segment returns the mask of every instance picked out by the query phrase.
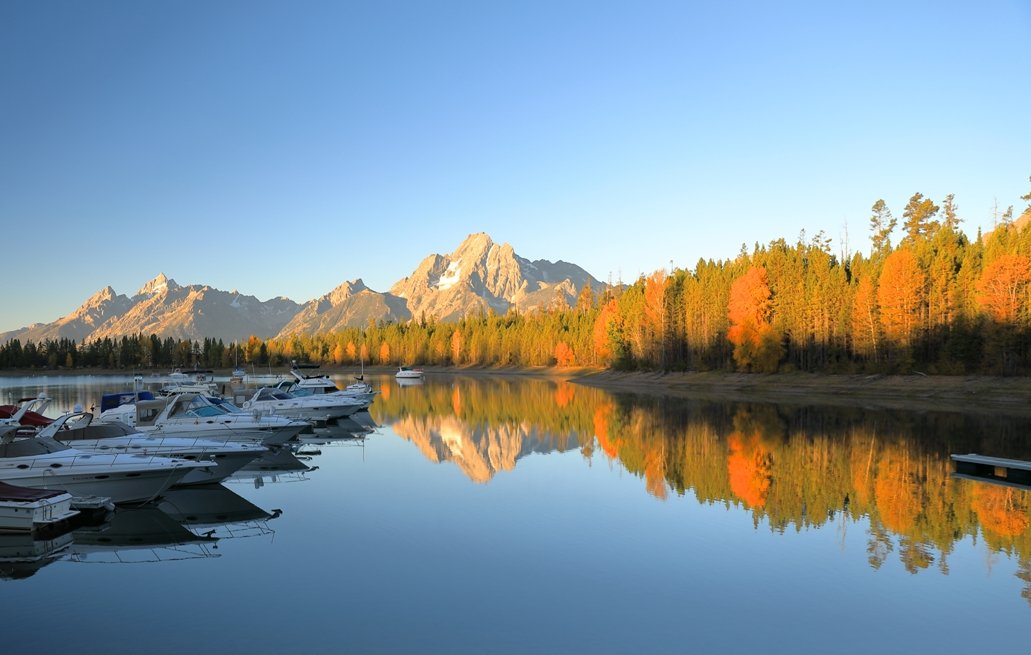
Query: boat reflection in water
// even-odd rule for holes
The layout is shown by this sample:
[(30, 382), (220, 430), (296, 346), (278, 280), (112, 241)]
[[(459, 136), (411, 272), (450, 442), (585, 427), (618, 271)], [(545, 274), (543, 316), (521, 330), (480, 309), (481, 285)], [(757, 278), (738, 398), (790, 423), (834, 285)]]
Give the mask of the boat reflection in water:
[(42, 539), (32, 534), (8, 534), (0, 535), (0, 580), (14, 580), (27, 578), (33, 575), (40, 569), (61, 558), (72, 542), (72, 536), (69, 532), (50, 538)]
[(311, 432), (298, 435), (297, 442), (301, 444), (314, 444), (323, 445), (333, 443), (345, 444), (349, 443), (362, 442), (365, 438), (373, 433), (374, 429), (349, 419), (338, 423), (313, 428)]
[(357, 413), (348, 418), (349, 421), (356, 424), (362, 428), (375, 431), (379, 426), (368, 411)]
[(272, 451), (252, 462), (223, 482), (224, 485), (243, 484), (251, 484), (257, 489), (268, 483), (301, 482), (308, 480), (306, 473), (313, 471), (317, 468), (310, 466), (298, 458), (293, 451), (288, 448), (283, 448), (276, 451)]
[(210, 548), (218, 539), (209, 535), (199, 535), (187, 529), (181, 523), (153, 505), (129, 508), (118, 508), (107, 523), (96, 527), (80, 528), (72, 533), (73, 542), (68, 549), (67, 560), (80, 563), (138, 563), (218, 557)]
[(170, 490), (156, 505), (159, 509), (195, 534), (221, 539), (273, 535), (274, 531), (268, 526), (268, 521), (280, 517), (281, 510), (266, 511), (221, 485), (210, 485)]

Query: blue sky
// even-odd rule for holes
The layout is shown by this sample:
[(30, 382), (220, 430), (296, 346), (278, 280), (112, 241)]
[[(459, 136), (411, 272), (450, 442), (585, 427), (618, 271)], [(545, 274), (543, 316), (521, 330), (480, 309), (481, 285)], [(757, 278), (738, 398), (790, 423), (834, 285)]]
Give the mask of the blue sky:
[(383, 291), (432, 252), (450, 252), (468, 233), (485, 231), (527, 258), (574, 261), (597, 277), (628, 280), (659, 268), (734, 256), (741, 245), (825, 231), (840, 250), (846, 224), (851, 248), (867, 250), (870, 206), (882, 197), (897, 216), (917, 190), (937, 201), (954, 192), (967, 234), (991, 227), (993, 204), (1022, 211), (1031, 173), (1031, 2), (1008, 2), (310, 2), (59, 2), (0, 2), (0, 220), (7, 234), (0, 274), (8, 289), (0, 331), (57, 319), (106, 284), (127, 295), (161, 271), (183, 284), (205, 283), (266, 298), (281, 294), (304, 302), (356, 277)]

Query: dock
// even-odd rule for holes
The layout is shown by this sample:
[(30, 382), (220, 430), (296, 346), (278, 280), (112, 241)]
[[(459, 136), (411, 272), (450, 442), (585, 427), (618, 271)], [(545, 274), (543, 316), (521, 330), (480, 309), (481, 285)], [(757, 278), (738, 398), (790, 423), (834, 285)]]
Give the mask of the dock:
[(966, 455), (952, 454), (951, 458), (955, 464), (955, 472), (952, 477), (989, 482), (1026, 489), (1031, 489), (1031, 461), (1009, 459), (986, 456), (971, 453)]

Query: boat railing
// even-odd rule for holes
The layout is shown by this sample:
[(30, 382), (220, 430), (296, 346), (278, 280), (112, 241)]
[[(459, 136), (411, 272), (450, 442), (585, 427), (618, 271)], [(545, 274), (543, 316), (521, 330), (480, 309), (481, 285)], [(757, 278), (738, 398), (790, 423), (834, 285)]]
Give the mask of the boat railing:
[[(174, 462), (181, 464), (194, 464), (191, 460), (138, 453), (106, 453), (102, 454), (82, 453), (73, 456), (69, 459), (66, 455), (60, 462), (55, 462), (53, 457), (43, 455), (27, 458), (18, 456), (17, 462), (0, 460), (0, 469), (18, 469), (22, 470), (33, 469), (43, 469), (44, 473), (51, 471), (55, 472), (65, 468), (85, 467), (89, 466), (109, 468), (115, 470), (138, 469), (142, 463), (148, 466), (159, 465), (167, 469), (169, 463)], [(125, 460), (119, 461), (119, 458), (132, 458), (131, 461)]]
[(117, 545), (95, 548), (97, 549), (78, 547), (65, 554), (61, 559), (78, 563), (101, 564), (134, 564), (212, 558), (217, 558), (221, 555), (212, 551), (209, 545), (217, 540), (213, 538), (202, 543), (188, 543), (143, 547), (128, 547), (120, 549)]

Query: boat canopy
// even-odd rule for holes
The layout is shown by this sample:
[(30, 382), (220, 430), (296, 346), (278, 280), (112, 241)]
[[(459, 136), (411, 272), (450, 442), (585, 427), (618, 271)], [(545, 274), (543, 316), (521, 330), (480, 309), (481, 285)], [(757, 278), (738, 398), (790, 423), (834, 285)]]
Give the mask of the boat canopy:
[(101, 413), (108, 410), (127, 404), (131, 404), (137, 402), (137, 400), (155, 400), (154, 394), (149, 391), (126, 391), (124, 392), (111, 393), (102, 395), (100, 409)]

